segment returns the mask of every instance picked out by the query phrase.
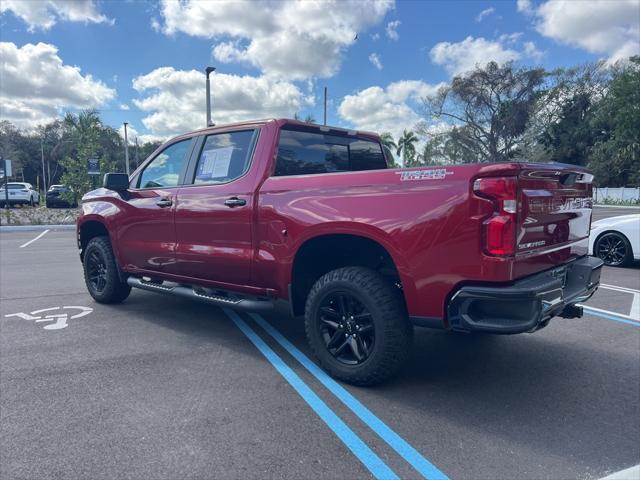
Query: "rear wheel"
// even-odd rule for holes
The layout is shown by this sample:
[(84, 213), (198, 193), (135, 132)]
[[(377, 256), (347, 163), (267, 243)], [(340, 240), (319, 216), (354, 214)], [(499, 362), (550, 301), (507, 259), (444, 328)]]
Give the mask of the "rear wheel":
[(408, 357), (412, 341), (413, 331), (397, 288), (375, 271), (361, 267), (345, 267), (327, 273), (316, 282), (308, 296), (305, 311), (305, 327), (308, 340), (322, 367), (333, 376), (343, 381), (357, 385), (370, 385), (382, 382), (397, 372)]
[(594, 248), (594, 254), (600, 258), (606, 265), (613, 266), (626, 266), (632, 261), (633, 255), (632, 249), (630, 244), (624, 235), (616, 232), (612, 232), (602, 235), (597, 241)]
[(119, 303), (125, 300), (130, 294), (131, 288), (126, 282), (121, 282), (115, 259), (108, 236), (99, 236), (90, 240), (85, 250), (83, 258), (83, 262), (85, 281), (88, 290), (91, 296), (99, 303)]

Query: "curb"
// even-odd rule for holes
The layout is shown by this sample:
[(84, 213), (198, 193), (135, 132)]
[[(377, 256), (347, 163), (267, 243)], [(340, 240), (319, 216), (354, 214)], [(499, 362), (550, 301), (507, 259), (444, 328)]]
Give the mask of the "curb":
[(640, 209), (640, 204), (639, 206), (619, 205), (614, 205), (598, 204), (594, 204), (593, 207), (596, 208), (605, 208), (626, 209)]
[(76, 230), (76, 224), (68, 224), (66, 225), (6, 225), (0, 226), (0, 232), (8, 232), (31, 231), (54, 230)]

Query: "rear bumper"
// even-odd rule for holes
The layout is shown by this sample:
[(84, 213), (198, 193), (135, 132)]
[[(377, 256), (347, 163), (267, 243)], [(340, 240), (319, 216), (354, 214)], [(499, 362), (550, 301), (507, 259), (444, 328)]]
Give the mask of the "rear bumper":
[(568, 264), (527, 277), (508, 286), (463, 286), (451, 298), (447, 311), (450, 329), (469, 332), (477, 331), (495, 333), (512, 334), (533, 331), (546, 326), (551, 318), (558, 315), (570, 318), (582, 316), (581, 309), (574, 303), (585, 301), (594, 294), (599, 285), (601, 268), (603, 263), (600, 259), (592, 257), (584, 257)]

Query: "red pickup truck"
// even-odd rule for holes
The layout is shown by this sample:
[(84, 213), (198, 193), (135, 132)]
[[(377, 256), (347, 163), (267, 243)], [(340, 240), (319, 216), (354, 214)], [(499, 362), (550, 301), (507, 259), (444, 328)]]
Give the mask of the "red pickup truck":
[(106, 174), (103, 188), (85, 194), (76, 233), (88, 289), (95, 301), (107, 303), (123, 302), (133, 287), (195, 299), (232, 308), (258, 311), (271, 309), (277, 300), (287, 301), (294, 317), (304, 315), (308, 340), (322, 367), (339, 379), (359, 385), (377, 383), (394, 374), (409, 354), (414, 324), (463, 332), (515, 333), (532, 332), (546, 326), (553, 316), (580, 317), (583, 310), (574, 304), (587, 300), (598, 287), (602, 261), (587, 256), (592, 204), (592, 175), (580, 167), (556, 164), (503, 163), (392, 169), (378, 135), (281, 119), (240, 123), (204, 129), (174, 138), (159, 148), (129, 177), (124, 174)]

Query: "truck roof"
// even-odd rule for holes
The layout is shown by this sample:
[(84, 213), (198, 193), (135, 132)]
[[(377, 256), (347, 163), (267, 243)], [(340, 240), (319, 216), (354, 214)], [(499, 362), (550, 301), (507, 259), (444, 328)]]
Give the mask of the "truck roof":
[(258, 127), (265, 124), (273, 122), (280, 127), (287, 125), (291, 125), (310, 128), (317, 128), (322, 131), (339, 133), (357, 136), (369, 137), (378, 140), (380, 136), (376, 133), (367, 131), (363, 131), (313, 123), (304, 122), (299, 120), (284, 118), (269, 118), (265, 119), (249, 120), (223, 124), (219, 124), (192, 131), (184, 135), (191, 135), (195, 133), (203, 133), (214, 132), (231, 128), (244, 127)]

